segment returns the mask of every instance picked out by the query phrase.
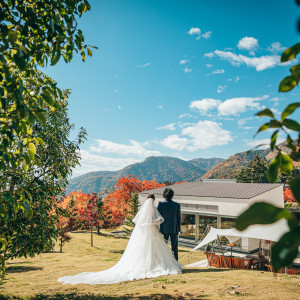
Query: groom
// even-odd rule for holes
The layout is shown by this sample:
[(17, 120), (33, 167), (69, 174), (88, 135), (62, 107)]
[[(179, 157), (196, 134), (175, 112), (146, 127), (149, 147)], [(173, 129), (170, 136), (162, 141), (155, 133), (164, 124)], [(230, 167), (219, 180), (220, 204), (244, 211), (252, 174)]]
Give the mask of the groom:
[(174, 195), (174, 191), (170, 188), (166, 188), (163, 193), (163, 197), (164, 197), (166, 201), (160, 202), (159, 201), (158, 210), (164, 219), (164, 222), (160, 226), (160, 231), (163, 235), (167, 243), (170, 236), (172, 250), (177, 261), (178, 261), (178, 235), (180, 231), (181, 221), (180, 204), (172, 201)]

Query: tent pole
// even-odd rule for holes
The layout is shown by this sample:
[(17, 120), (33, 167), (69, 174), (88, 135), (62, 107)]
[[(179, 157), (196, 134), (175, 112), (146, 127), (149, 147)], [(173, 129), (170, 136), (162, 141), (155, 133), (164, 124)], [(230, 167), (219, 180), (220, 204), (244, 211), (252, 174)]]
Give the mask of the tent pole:
[(218, 243), (221, 249), (222, 254), (224, 263), (226, 268), (227, 268), (227, 265), (225, 259), (223, 250), (220, 240), (219, 235), (217, 235), (217, 237)]
[(261, 238), (259, 241), (259, 257), (261, 254), (261, 245), (262, 247)]

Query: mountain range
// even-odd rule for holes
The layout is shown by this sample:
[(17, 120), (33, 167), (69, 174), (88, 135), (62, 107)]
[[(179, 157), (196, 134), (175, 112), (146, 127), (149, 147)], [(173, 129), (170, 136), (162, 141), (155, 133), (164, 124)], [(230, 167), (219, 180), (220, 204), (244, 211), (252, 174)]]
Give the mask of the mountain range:
[(140, 180), (155, 180), (159, 182), (170, 181), (168, 182), (187, 181), (195, 181), (197, 180), (214, 166), (223, 161), (223, 158), (207, 158), (209, 159), (199, 158), (187, 161), (177, 158), (165, 156), (150, 156), (140, 163), (132, 164), (118, 171), (105, 171), (91, 172), (69, 180), (69, 184), (66, 190), (66, 194), (72, 191), (82, 190), (82, 192), (87, 193), (98, 192), (109, 189), (114, 186), (119, 179), (126, 176), (131, 175), (139, 177)]
[[(248, 165), (255, 155), (266, 158), (269, 162), (275, 157), (276, 151), (270, 152), (269, 148), (264, 150), (258, 150), (241, 152), (229, 157), (228, 159), (216, 158), (199, 158), (186, 161), (178, 158), (163, 156), (153, 156), (146, 158), (143, 162), (132, 164), (118, 171), (107, 171), (91, 172), (69, 180), (69, 184), (66, 190), (67, 193), (73, 191), (81, 190), (85, 193), (99, 192), (107, 190), (113, 187), (120, 178), (130, 175), (136, 176), (141, 180), (155, 180), (159, 182), (196, 181), (203, 179), (235, 179), (242, 168)], [(289, 151), (284, 142), (277, 146), (282, 150), (288, 153)], [(293, 162), (295, 168), (300, 168), (300, 162)]]

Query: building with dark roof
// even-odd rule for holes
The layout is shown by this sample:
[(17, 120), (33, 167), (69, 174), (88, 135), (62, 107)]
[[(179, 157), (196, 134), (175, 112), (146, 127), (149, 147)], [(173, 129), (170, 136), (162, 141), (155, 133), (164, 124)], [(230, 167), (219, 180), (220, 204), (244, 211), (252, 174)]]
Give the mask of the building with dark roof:
[[(235, 219), (253, 203), (262, 201), (267, 202), (279, 207), (284, 207), (283, 190), (283, 184), (255, 183), (241, 183), (217, 181), (215, 182), (203, 182), (186, 182), (170, 186), (174, 192), (174, 196), (173, 200), (181, 204), (181, 233), (180, 237), (190, 239), (197, 241), (205, 235), (208, 225), (218, 228), (230, 228), (234, 227)], [(165, 187), (139, 193), (139, 198), (142, 204), (145, 200), (147, 195), (150, 193), (154, 194), (156, 198), (156, 205), (163, 200), (162, 194)], [(249, 251), (258, 247), (258, 241), (253, 239), (242, 239), (240, 246), (245, 250)]]

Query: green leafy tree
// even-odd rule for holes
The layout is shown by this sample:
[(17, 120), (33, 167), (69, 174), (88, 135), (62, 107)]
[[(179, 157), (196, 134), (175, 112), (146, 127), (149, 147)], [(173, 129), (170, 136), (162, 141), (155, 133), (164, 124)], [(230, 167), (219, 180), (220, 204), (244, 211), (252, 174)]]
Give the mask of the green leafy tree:
[[(67, 108), (68, 104), (67, 99), (69, 92), (63, 92), (64, 98), (59, 100), (60, 110), (53, 111), (46, 107), (48, 111), (48, 117), (45, 124), (36, 123), (33, 127), (32, 135), (43, 140), (43, 144), (36, 144), (36, 159), (28, 165), (25, 172), (22, 168), (16, 170), (11, 168), (2, 173), (0, 183), (2, 190), (9, 182), (14, 181), (14, 190), (19, 190), (26, 191), (27, 197), (23, 199), (23, 205), (30, 207), (27, 209), (20, 209), (14, 213), (9, 211), (10, 217), (0, 219), (0, 235), (5, 242), (1, 243), (0, 254), (2, 258), (2, 275), (4, 275), (5, 269), (5, 261), (18, 257), (31, 257), (53, 247), (53, 240), (57, 238), (57, 231), (55, 227), (57, 216), (52, 212), (58, 209), (56, 204), (57, 198), (68, 183), (67, 178), (71, 174), (72, 170), (79, 162), (80, 157), (78, 153), (79, 146), (85, 137), (85, 130), (81, 128), (76, 141), (69, 140), (70, 133), (74, 126), (69, 123), (69, 119), (67, 113)], [(46, 76), (39, 72), (36, 75), (37, 79)], [(9, 190), (3, 192), (9, 195)], [(22, 143), (19, 149), (22, 152)]]
[[(21, 218), (33, 216), (34, 202), (43, 200), (53, 202), (53, 191), (57, 194), (58, 190), (45, 188), (46, 194), (43, 190), (46, 183), (61, 187), (65, 185), (66, 179), (70, 172), (70, 168), (75, 166), (78, 162), (78, 157), (74, 150), (78, 148), (76, 143), (70, 143), (63, 152), (59, 153), (50, 145), (47, 149), (47, 128), (51, 112), (59, 112), (64, 113), (66, 109), (65, 101), (66, 93), (58, 88), (56, 82), (36, 70), (49, 64), (54, 66), (62, 57), (66, 63), (72, 60), (74, 51), (80, 54), (83, 61), (87, 55), (92, 55), (91, 48), (84, 43), (84, 37), (81, 30), (77, 26), (77, 19), (91, 8), (87, 0), (60, 1), (44, 0), (26, 0), (20, 1), (12, 0), (0, 1), (0, 6), (0, 151), (0, 221), (2, 225), (12, 223)], [(3, 278), (5, 270), (5, 261), (7, 257), (8, 247), (13, 250), (11, 234), (0, 234), (0, 262), (2, 267), (0, 272)], [(50, 160), (41, 155), (41, 148), (49, 153), (56, 153), (58, 157), (51, 156)], [(69, 160), (73, 160), (72, 164), (64, 165), (65, 161), (60, 162), (61, 156), (70, 155)], [(56, 131), (61, 135), (56, 142), (67, 135), (59, 130), (59, 127), (53, 127), (52, 131)], [(81, 131), (78, 142), (83, 139), (85, 132)], [(57, 126), (68, 126), (68, 122), (62, 125), (57, 118)], [(45, 162), (49, 169), (41, 167)], [(25, 256), (27, 250), (21, 251)], [(40, 251), (37, 246), (36, 252)]]
[(123, 228), (123, 232), (127, 235), (129, 236), (131, 234), (134, 227), (134, 223), (132, 221), (134, 217), (137, 213), (139, 209), (139, 205), (138, 194), (136, 193), (134, 193), (130, 200), (128, 204), (128, 213), (125, 220), (125, 225)]
[[(268, 171), (268, 178), (270, 182), (276, 182), (280, 172), (289, 176), (292, 175), (293, 169), (292, 161), (300, 162), (300, 125), (298, 121), (290, 118), (290, 115), (296, 111), (300, 106), (300, 102), (288, 104), (281, 114), (281, 117), (278, 121), (271, 110), (267, 108), (255, 114), (260, 117), (269, 117), (270, 121), (264, 124), (258, 129), (257, 133), (270, 129), (274, 129), (270, 142), (270, 150), (277, 150), (277, 154), (270, 164)], [(300, 216), (295, 212), (291, 212), (284, 208), (279, 208), (267, 203), (261, 202), (253, 205), (246, 211), (238, 217), (236, 224), (237, 229), (242, 230), (253, 224), (271, 224), (283, 218), (287, 219), (289, 227), (289, 231), (283, 235), (277, 243), (272, 247), (271, 258), (271, 262), (276, 272), (282, 267), (289, 266), (297, 256), (300, 243)], [(279, 83), (279, 92), (288, 92), (298, 85), (300, 78), (300, 64), (290, 67), (290, 75), (286, 77)], [(281, 62), (287, 62), (295, 58), (300, 53), (300, 42), (285, 50), (281, 56)], [(298, 174), (289, 181), (288, 183), (297, 202), (300, 203), (300, 175)], [(279, 131), (283, 131), (286, 135), (287, 140), (286, 145), (289, 151), (285, 152), (277, 146), (277, 138)], [(299, 137), (296, 139), (292, 139), (290, 132), (292, 132)], [(300, 20), (297, 27), (300, 33)], [(299, 6), (300, 1), (296, 1)]]
[(269, 183), (267, 175), (268, 169), (268, 164), (267, 160), (256, 155), (245, 168), (241, 169), (241, 170), (237, 177), (237, 182), (246, 183)]

